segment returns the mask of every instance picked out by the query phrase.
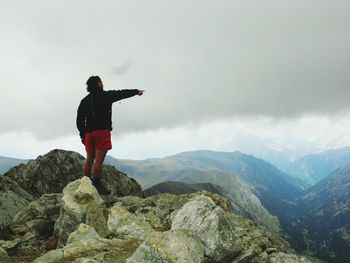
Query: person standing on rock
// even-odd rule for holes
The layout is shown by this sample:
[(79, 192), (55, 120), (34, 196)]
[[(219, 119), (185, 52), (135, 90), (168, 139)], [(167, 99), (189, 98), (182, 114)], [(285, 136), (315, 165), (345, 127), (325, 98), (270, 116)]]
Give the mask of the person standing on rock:
[(108, 150), (112, 149), (110, 130), (112, 130), (112, 104), (117, 101), (137, 95), (142, 96), (145, 90), (132, 89), (116, 90), (111, 90), (105, 91), (103, 88), (103, 83), (99, 76), (91, 76), (86, 83), (89, 94), (81, 100), (77, 113), (76, 125), (80, 133), (81, 141), (85, 146), (87, 157), (83, 169), (83, 176), (87, 176), (91, 178), (93, 184), (99, 192), (101, 194), (108, 194), (108, 190), (101, 185), (102, 169), (102, 165)]

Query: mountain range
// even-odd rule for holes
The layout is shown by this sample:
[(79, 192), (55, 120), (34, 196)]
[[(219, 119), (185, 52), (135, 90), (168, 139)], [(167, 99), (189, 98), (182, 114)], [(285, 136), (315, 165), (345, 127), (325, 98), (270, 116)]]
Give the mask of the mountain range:
[[(269, 262), (312, 263), (307, 258), (295, 254), (281, 238), (257, 226), (255, 222), (245, 218), (232, 211), (229, 200), (217, 194), (204, 191), (180, 195), (158, 194), (145, 198), (138, 183), (113, 167), (104, 165), (102, 182), (111, 192), (105, 196), (100, 196), (89, 178), (81, 175), (84, 158), (77, 153), (60, 150), (54, 150), (26, 164), (22, 164), (11, 169), (0, 178), (0, 219), (0, 262), (10, 262), (19, 263), (32, 262), (36, 263), (87, 262), (143, 263), (152, 262), (196, 262), (200, 263)], [(204, 188), (221, 189), (207, 184)], [(10, 216), (4, 217), (4, 212)], [(23, 201), (18, 205), (17, 200)]]
[[(150, 159), (142, 161), (119, 160), (109, 157), (106, 161), (107, 164), (113, 165), (124, 171), (137, 179), (144, 189), (163, 181), (181, 181), (193, 183), (200, 183), (192, 181), (195, 176), (190, 177), (191, 181), (187, 181), (188, 175), (193, 174), (193, 170), (201, 171), (205, 171), (209, 173), (218, 172), (216, 171), (227, 173), (227, 177), (238, 176), (239, 180), (247, 184), (267, 209), (275, 215), (278, 214), (279, 208), (287, 200), (292, 200), (298, 197), (301, 192), (302, 184), (299, 179), (290, 176), (282, 172), (269, 163), (250, 155), (238, 152), (192, 151), (194, 152), (185, 152), (164, 158), (160, 159)], [(225, 188), (229, 185), (219, 180), (212, 182)], [(229, 191), (229, 189), (224, 190)]]
[(298, 230), (303, 232), (304, 236), (305, 244), (309, 250), (316, 251), (317, 255), (330, 261), (347, 262), (350, 257), (350, 168), (349, 163), (334, 171), (308, 190), (304, 194), (298, 201), (299, 205), (305, 208), (304, 212), (299, 219), (301, 223)]
[(300, 179), (310, 186), (314, 185), (335, 170), (350, 162), (350, 147), (345, 147), (343, 148), (335, 149), (315, 154), (306, 155), (289, 164), (288, 168), (286, 168), (286, 172), (291, 175)]
[[(202, 151), (186, 152), (163, 158), (140, 161), (122, 160), (107, 156), (106, 163), (115, 166), (141, 183), (145, 193), (156, 194), (163, 192), (179, 194), (183, 191), (190, 193), (199, 190), (210, 190), (229, 199), (236, 211), (252, 219), (260, 225), (280, 235), (288, 241), (297, 251), (308, 254), (314, 254), (330, 262), (346, 262), (350, 255), (350, 166), (349, 161), (350, 147), (302, 157), (294, 162), (289, 166), (290, 172), (286, 173), (281, 171), (270, 163), (252, 156), (238, 152), (224, 152)], [(21, 164), (0, 177), (1, 183), (0, 191), (3, 204), (6, 203), (6, 213), (2, 212), (1, 220), (7, 220), (13, 216), (36, 198), (50, 191), (60, 192), (65, 184), (60, 182), (60, 177), (65, 177), (68, 181), (74, 179), (70, 175), (79, 176), (82, 168), (70, 170), (70, 159), (64, 154), (57, 153), (39, 158), (26, 164)], [(313, 185), (307, 189), (301, 179)], [(57, 163), (64, 164), (63, 175)], [(48, 184), (58, 188), (49, 190), (45, 188)], [(78, 159), (81, 167), (82, 157), (74, 157)], [(41, 165), (40, 158), (48, 161)], [(304, 174), (309, 175), (306, 181)]]
[[(346, 164), (323, 179), (307, 190), (302, 190), (303, 185), (298, 180), (279, 170), (269, 163), (255, 157), (237, 152), (229, 153), (205, 151), (183, 153), (161, 159), (153, 159), (142, 161), (118, 160), (109, 158), (108, 162), (138, 179), (143, 186), (165, 181), (179, 181), (187, 183), (203, 183), (208, 182), (222, 187), (232, 197), (234, 193), (245, 196), (248, 192), (240, 192), (244, 187), (238, 183), (228, 183), (228, 178), (238, 178), (238, 182), (242, 182), (250, 191), (272, 215), (277, 215), (281, 225), (281, 235), (288, 240), (293, 247), (304, 253), (316, 254), (330, 262), (345, 262), (344, 258), (350, 258), (349, 229), (350, 215), (349, 211), (350, 197), (349, 183), (348, 178), (350, 173), (349, 168)], [(316, 157), (320, 162), (327, 161), (333, 167), (346, 163), (347, 149), (346, 148), (320, 154), (321, 158)], [(345, 158), (337, 162), (337, 155)], [(244, 208), (248, 210), (249, 205), (245, 204)], [(313, 160), (309, 156), (306, 160)], [(157, 185), (149, 189), (160, 187)], [(333, 152), (336, 156), (331, 158)], [(317, 167), (317, 162), (313, 164)]]
[(18, 164), (25, 163), (26, 163), (30, 160), (20, 159), (12, 158), (0, 156), (0, 174), (2, 174), (6, 172), (11, 168), (18, 165)]

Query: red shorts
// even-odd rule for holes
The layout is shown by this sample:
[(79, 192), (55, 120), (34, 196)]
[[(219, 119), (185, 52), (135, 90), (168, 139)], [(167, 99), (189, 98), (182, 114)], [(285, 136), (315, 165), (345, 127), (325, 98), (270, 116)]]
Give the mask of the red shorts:
[(85, 134), (84, 141), (86, 151), (88, 152), (103, 151), (112, 149), (111, 138), (110, 130), (98, 130), (90, 132), (89, 132)]

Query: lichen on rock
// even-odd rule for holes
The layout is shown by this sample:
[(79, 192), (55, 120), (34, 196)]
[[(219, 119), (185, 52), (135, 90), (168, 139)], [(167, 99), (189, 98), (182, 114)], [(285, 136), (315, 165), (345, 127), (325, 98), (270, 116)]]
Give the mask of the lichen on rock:
[[(34, 261), (34, 263), (50, 263), (73, 262), (125, 262), (125, 259), (130, 256), (131, 252), (124, 248), (127, 247), (132, 247), (134, 251), (139, 243), (131, 240), (109, 239), (100, 237), (94, 228), (83, 223), (79, 225), (78, 229), (70, 234), (65, 246), (48, 252)], [(108, 259), (117, 254), (120, 256), (112, 261)]]
[(99, 195), (96, 189), (93, 187), (89, 178), (85, 177), (69, 183), (65, 189), (64, 187), (60, 215), (55, 225), (55, 234), (58, 238), (58, 247), (63, 247), (70, 233), (76, 230), (80, 223), (86, 223), (94, 227), (101, 236), (105, 236), (109, 234), (106, 224), (106, 219), (104, 215), (103, 199)]
[(143, 240), (153, 232), (155, 231), (148, 222), (146, 222), (144, 218), (140, 215), (136, 215), (131, 213), (123, 207), (119, 206), (115, 206), (111, 208), (109, 215), (107, 224), (109, 231), (116, 236), (131, 239), (138, 239)]
[(161, 233), (154, 233), (141, 244), (130, 258), (125, 262), (130, 263), (146, 263), (151, 262), (158, 263), (185, 263), (189, 262), (194, 263), (200, 263), (204, 262), (204, 248), (199, 238), (190, 231), (182, 230), (171, 230)]
[(225, 259), (232, 259), (243, 250), (242, 242), (239, 238), (239, 233), (235, 221), (229, 220), (224, 211), (221, 207), (216, 205), (209, 197), (203, 196), (199, 196), (192, 199), (183, 206), (176, 214), (173, 220), (171, 228), (172, 230), (183, 229), (190, 230), (200, 238), (205, 248), (205, 255), (213, 262), (220, 262)]

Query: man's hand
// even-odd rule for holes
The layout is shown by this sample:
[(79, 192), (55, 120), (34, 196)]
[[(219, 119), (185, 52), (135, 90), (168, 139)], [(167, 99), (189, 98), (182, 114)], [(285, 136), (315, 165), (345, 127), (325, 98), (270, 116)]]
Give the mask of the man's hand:
[(138, 90), (138, 94), (139, 96), (144, 95), (142, 94), (146, 91), (144, 90)]

